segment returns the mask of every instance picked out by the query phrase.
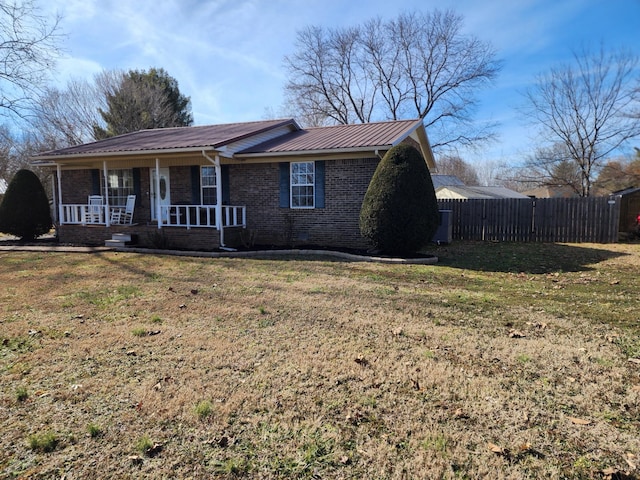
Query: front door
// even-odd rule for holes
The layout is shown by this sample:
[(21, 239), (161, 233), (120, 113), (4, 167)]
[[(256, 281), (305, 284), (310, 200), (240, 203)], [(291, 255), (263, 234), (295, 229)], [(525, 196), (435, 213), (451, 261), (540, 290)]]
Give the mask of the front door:
[[(158, 213), (157, 211), (158, 199), (159, 194), (160, 206), (168, 206), (171, 204), (170, 193), (170, 187), (169, 168), (159, 168), (159, 187), (158, 184), (158, 179), (156, 175), (156, 169), (152, 167), (150, 180), (151, 188), (151, 214), (152, 220), (158, 220)], [(168, 209), (162, 209), (163, 215), (163, 221), (167, 221)]]

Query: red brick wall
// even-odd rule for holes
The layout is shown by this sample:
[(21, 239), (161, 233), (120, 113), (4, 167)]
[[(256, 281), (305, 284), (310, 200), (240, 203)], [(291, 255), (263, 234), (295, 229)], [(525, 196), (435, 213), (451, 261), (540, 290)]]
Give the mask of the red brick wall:
[(68, 170), (61, 173), (62, 201), (65, 204), (88, 204), (88, 196), (93, 194), (92, 189), (92, 177), (91, 170)]
[[(279, 208), (279, 163), (229, 165), (230, 197), (231, 205), (246, 205), (248, 230), (255, 232), (255, 244), (290, 246), (315, 245), (356, 248), (368, 247), (367, 241), (359, 234), (359, 216), (361, 204), (379, 159), (331, 160), (325, 161), (325, 208), (303, 209)], [(150, 181), (148, 168), (140, 168), (140, 197), (136, 201), (134, 220), (137, 226), (125, 228), (132, 233), (138, 233), (138, 242), (149, 247), (158, 233), (157, 227), (150, 222)], [(213, 229), (190, 229), (168, 227), (161, 230), (176, 247), (209, 250), (219, 246), (219, 234)], [(63, 203), (86, 203), (87, 197), (91, 192), (91, 172), (87, 170), (62, 172)], [(66, 242), (100, 245), (120, 227), (88, 227), (65, 225), (60, 230), (60, 240)], [(191, 171), (189, 165), (170, 168), (171, 203), (192, 203)], [(229, 229), (225, 231), (226, 244), (239, 246), (241, 242), (237, 229)]]
[(279, 208), (279, 163), (244, 165), (231, 165), (230, 170), (230, 199), (232, 205), (247, 205), (247, 228), (256, 232), (255, 242), (259, 244), (276, 245), (315, 245), (360, 248), (368, 246), (367, 241), (359, 234), (359, 218), (360, 208), (371, 178), (378, 164), (378, 158), (373, 159), (333, 160), (325, 161), (325, 208), (307, 209)]
[(206, 228), (191, 229), (172, 227), (166, 227), (159, 230), (156, 225), (109, 226), (109, 228), (102, 226), (62, 225), (58, 228), (59, 242), (66, 243), (99, 246), (105, 245), (105, 240), (110, 239), (113, 233), (126, 233), (136, 237), (135, 245), (150, 248), (170, 248), (184, 250), (208, 251), (217, 249), (219, 245), (219, 234), (217, 230)]
[(191, 170), (191, 166), (177, 166), (175, 167), (170, 167), (170, 196), (172, 204), (192, 204)]
[(145, 224), (149, 223), (151, 219), (150, 200), (150, 168), (140, 168), (140, 195), (136, 199), (134, 214), (134, 222), (140, 224)]

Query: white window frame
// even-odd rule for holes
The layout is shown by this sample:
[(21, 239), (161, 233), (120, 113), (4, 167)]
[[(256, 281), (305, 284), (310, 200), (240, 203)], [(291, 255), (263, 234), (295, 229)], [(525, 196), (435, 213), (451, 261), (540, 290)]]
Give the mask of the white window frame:
[[(210, 166), (201, 166), (200, 173), (200, 189), (201, 205), (217, 205), (217, 187), (215, 166)], [(205, 189), (211, 190), (212, 194), (209, 194), (210, 198), (213, 198), (213, 203), (205, 203), (205, 194), (204, 196)], [(211, 185), (209, 181), (205, 186), (205, 177), (210, 178), (213, 183)], [(212, 175), (205, 175), (205, 169), (207, 169), (207, 172), (212, 172)]]
[(105, 189), (103, 176), (101, 174), (101, 193), (104, 199), (106, 196), (106, 190), (108, 190), (108, 197), (110, 206), (117, 206), (122, 207), (126, 206), (127, 197), (134, 194), (134, 190), (133, 169), (111, 169), (107, 171), (107, 185)]
[[(315, 183), (316, 177), (315, 161), (310, 162), (291, 162), (290, 167), (290, 186), (289, 190), (290, 194), (290, 207), (293, 209), (315, 209), (315, 199), (316, 187)], [(299, 198), (311, 198), (311, 205), (294, 205), (294, 199), (296, 196), (294, 190), (299, 188), (304, 189), (311, 188), (311, 195), (300, 195)], [(300, 171), (299, 167), (303, 165), (312, 166), (311, 171)], [(309, 177), (311, 177), (311, 181), (309, 183)]]

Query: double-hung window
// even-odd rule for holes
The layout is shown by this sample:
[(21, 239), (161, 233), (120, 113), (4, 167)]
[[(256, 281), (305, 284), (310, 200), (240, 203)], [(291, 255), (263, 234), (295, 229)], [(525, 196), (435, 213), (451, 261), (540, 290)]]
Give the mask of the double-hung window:
[(292, 162), (290, 165), (290, 202), (291, 208), (315, 208), (315, 162)]
[(202, 205), (213, 205), (217, 204), (216, 172), (214, 166), (201, 166), (201, 197)]
[(115, 169), (107, 171), (107, 178), (106, 193), (104, 182), (102, 182), (101, 189), (103, 198), (108, 192), (108, 201), (111, 206), (125, 206), (127, 202), (127, 197), (134, 194), (134, 188), (133, 173), (132, 169)]

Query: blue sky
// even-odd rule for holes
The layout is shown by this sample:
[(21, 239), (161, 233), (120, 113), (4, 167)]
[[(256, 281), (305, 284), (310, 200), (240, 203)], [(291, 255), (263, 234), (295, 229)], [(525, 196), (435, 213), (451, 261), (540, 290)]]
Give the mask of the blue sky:
[(65, 55), (58, 64), (57, 81), (62, 84), (70, 77), (90, 79), (102, 69), (146, 69), (160, 66), (178, 81), (181, 92), (191, 98), (195, 123), (199, 125), (264, 119), (268, 108), (277, 111), (282, 103), (286, 73), (283, 67), (283, 57), (294, 52), (296, 32), (304, 26), (315, 25), (334, 27), (354, 25), (376, 16), (391, 18), (404, 11), (452, 8), (464, 17), (467, 32), (492, 43), (505, 65), (495, 84), (480, 93), (481, 106), (476, 118), (499, 122), (498, 141), (482, 151), (463, 153), (463, 158), (472, 163), (503, 161), (512, 164), (535, 149), (535, 141), (530, 136), (532, 128), (524, 123), (517, 108), (523, 101), (522, 94), (539, 73), (559, 63), (571, 61), (572, 51), (585, 46), (598, 48), (601, 41), (607, 49), (625, 46), (640, 54), (640, 0), (350, 0), (39, 0), (45, 12), (61, 12)]

